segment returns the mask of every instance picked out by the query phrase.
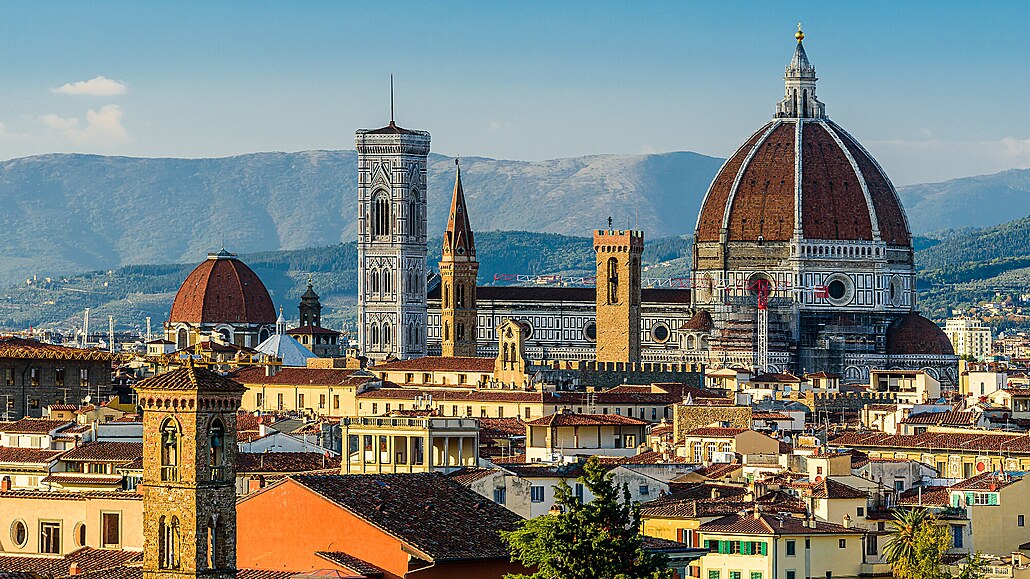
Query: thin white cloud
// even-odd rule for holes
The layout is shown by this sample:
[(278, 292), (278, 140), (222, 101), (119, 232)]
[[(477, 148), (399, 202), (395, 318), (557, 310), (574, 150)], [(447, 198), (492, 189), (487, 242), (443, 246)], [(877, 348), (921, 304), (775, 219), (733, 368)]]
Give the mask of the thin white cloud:
[(65, 118), (54, 114), (48, 114), (40, 117), (40, 121), (56, 133), (75, 144), (103, 147), (125, 143), (129, 140), (128, 132), (122, 124), (123, 111), (118, 105), (106, 105), (98, 111), (88, 110), (86, 114), (86, 121), (83, 125), (78, 118), (72, 117)]
[(113, 96), (125, 94), (129, 88), (126, 83), (110, 79), (103, 76), (98, 76), (93, 79), (68, 83), (56, 88), (52, 88), (50, 92), (69, 95), (108, 96)]

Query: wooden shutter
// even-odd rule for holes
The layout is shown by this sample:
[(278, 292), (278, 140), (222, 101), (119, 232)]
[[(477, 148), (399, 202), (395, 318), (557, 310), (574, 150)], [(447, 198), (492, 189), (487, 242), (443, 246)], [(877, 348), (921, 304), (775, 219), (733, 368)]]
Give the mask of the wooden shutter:
[(119, 529), (119, 515), (116, 513), (104, 513), (102, 517), (102, 534), (102, 546), (109, 546), (120, 544)]

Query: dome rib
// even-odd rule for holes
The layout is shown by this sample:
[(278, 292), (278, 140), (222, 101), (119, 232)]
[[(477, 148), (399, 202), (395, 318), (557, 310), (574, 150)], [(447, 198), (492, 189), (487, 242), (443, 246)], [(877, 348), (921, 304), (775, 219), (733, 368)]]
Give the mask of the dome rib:
[(871, 221), (871, 226), (872, 236), (874, 241), (881, 241), (878, 216), (864, 175), (854, 156), (844, 143), (838, 131), (845, 132), (840, 127), (826, 122), (820, 122), (822, 126), (833, 139), (849, 161), (861, 187)]
[(794, 171), (783, 171), (782, 161), (785, 157), (794, 158), (794, 142), (793, 127), (780, 121), (768, 132), (763, 141), (755, 146), (746, 164), (741, 169), (727, 205), (724, 223), (727, 234), (727, 241), (742, 240), (786, 241), (791, 238), (794, 228)]
[[(720, 241), (720, 228), (723, 221), (723, 213), (732, 184), (726, 187), (721, 187), (723, 182), (736, 177), (742, 164), (747, 156), (745, 152), (753, 149), (758, 141), (776, 121), (771, 121), (752, 134), (723, 164), (709, 188), (702, 202), (697, 221), (695, 239), (699, 241)], [(706, 210), (716, 213), (716, 205), (718, 209), (718, 215), (706, 215)]]
[(857, 170), (844, 153), (842, 148), (820, 122), (799, 122), (803, 136), (802, 222), (801, 229), (806, 240), (824, 240), (873, 241), (870, 210), (862, 193), (862, 189)]

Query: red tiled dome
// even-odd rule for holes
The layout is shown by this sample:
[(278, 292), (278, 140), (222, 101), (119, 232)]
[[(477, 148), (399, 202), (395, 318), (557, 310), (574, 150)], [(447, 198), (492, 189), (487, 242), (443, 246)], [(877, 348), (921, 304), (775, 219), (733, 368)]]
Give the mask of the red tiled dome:
[(217, 254), (211, 254), (187, 276), (177, 293), (170, 312), (169, 322), (208, 323), (240, 323), (275, 324), (276, 313), (268, 291), (258, 276), (245, 264), (233, 255), (223, 250)]
[(944, 331), (936, 324), (930, 320), (916, 313), (909, 313), (896, 321), (888, 328), (886, 339), (887, 354), (894, 355), (954, 355), (954, 348)]
[(719, 242), (721, 230), (726, 229), (727, 241), (790, 241), (799, 219), (803, 238), (810, 240), (873, 241), (877, 228), (880, 239), (891, 245), (909, 246), (911, 238), (905, 214), (892, 184), (879, 166), (858, 142), (835, 123), (824, 118), (781, 118), (768, 123), (751, 136), (724, 165), (712, 183), (699, 215), (695, 239), (700, 242)]

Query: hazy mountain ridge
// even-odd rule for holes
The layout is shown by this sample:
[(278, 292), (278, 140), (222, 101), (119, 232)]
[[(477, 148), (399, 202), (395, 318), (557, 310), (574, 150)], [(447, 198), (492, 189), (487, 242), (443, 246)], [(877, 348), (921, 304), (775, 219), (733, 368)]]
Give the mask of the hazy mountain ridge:
[[(352, 151), (309, 151), (293, 153), (259, 153), (215, 159), (155, 159), (55, 153), (0, 162), (0, 250), (0, 284), (4, 285), (34, 276), (43, 277), (135, 264), (197, 261), (208, 251), (222, 246), (239, 251), (254, 252), (322, 246), (351, 241), (356, 237), (356, 153)], [(617, 226), (644, 228), (652, 238), (691, 232), (703, 195), (722, 160), (686, 152), (657, 155), (604, 155), (534, 162), (510, 161), (472, 157), (462, 159), (463, 181), (474, 225), (477, 230), (527, 230), (584, 236), (612, 216)], [(454, 180), (453, 159), (432, 154), (429, 166), (429, 231), (438, 233), (444, 227)]]
[(942, 182), (911, 185), (899, 189), (899, 194), (905, 207), (912, 230), (917, 233), (972, 227), (988, 227), (1001, 224), (1021, 216), (1030, 215), (1030, 169), (1013, 169), (998, 173), (954, 179)]

